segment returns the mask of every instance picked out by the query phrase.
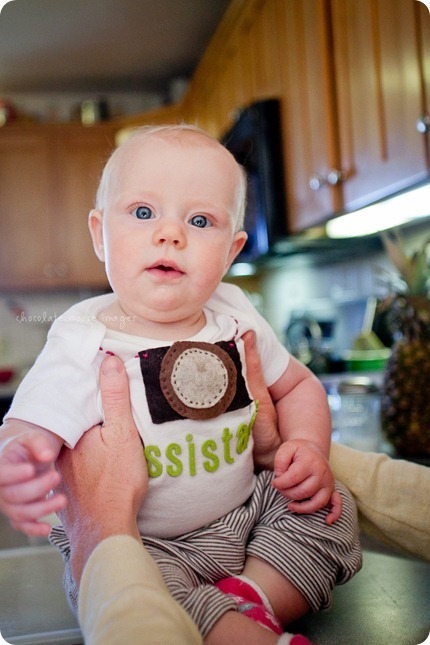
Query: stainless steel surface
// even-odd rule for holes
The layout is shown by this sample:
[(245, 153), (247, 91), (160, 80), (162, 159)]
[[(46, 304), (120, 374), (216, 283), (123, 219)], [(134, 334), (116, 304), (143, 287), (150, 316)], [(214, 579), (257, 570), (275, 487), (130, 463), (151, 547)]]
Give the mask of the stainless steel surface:
[(14, 549), (24, 547), (48, 545), (49, 543), (48, 538), (32, 537), (28, 536), (19, 531), (13, 529), (6, 517), (0, 513), (0, 554), (2, 549)]
[(286, 330), (286, 344), (289, 351), (303, 363), (308, 365), (312, 359), (314, 353), (319, 352), (322, 338), (322, 331), (320, 326), (317, 321), (309, 317), (303, 316), (301, 317), (292, 319)]
[(423, 561), (395, 555), (388, 548), (387, 553), (381, 552), (379, 544), (379, 550), (364, 550), (363, 569), (348, 583), (335, 589), (333, 604), (329, 610), (309, 615), (294, 625), (289, 627), (289, 631), (302, 633), (319, 645), (417, 645), (428, 641), (430, 626), (430, 564)]
[(13, 645), (49, 645), (77, 645), (83, 642), (77, 622), (68, 606), (62, 584), (64, 564), (58, 550), (50, 545), (21, 548), (0, 550), (0, 631), (3, 638)]
[(372, 452), (379, 452), (381, 448), (382, 434), (380, 416), (380, 407), (381, 403), (379, 389), (375, 382), (367, 377), (350, 377), (340, 382), (338, 388), (338, 402), (337, 409), (332, 411), (333, 428), (337, 428), (337, 440), (341, 443), (355, 449)]
[(379, 388), (377, 384), (371, 379), (367, 376), (357, 376), (349, 376), (343, 379), (339, 382), (338, 389), (339, 394), (356, 394), (361, 395), (378, 392)]
[[(430, 604), (430, 564), (417, 559), (401, 556), (389, 548), (382, 547), (379, 543), (365, 545), (363, 569), (348, 583), (335, 589), (333, 606), (329, 610), (308, 615), (289, 629), (306, 635), (318, 645), (361, 645), (366, 642), (372, 645), (416, 645), (424, 642), (429, 633), (430, 621), (428, 609)], [(3, 638), (13, 645), (81, 645), (83, 641), (76, 622), (67, 605), (62, 587), (63, 564), (60, 556), (54, 548), (47, 546), (0, 551), (0, 630)]]

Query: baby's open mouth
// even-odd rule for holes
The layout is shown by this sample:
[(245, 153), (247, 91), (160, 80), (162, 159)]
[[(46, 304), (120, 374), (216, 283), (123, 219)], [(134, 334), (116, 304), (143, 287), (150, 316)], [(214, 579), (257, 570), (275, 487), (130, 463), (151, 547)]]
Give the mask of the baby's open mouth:
[(169, 274), (170, 275), (177, 275), (175, 276), (183, 275), (183, 271), (173, 263), (168, 263), (161, 262), (159, 263), (155, 263), (147, 269), (152, 273), (157, 274), (163, 273), (165, 275)]
[(167, 272), (171, 271), (175, 271), (174, 267), (162, 265), (158, 265), (155, 267), (151, 267), (154, 268), (159, 269), (159, 270)]

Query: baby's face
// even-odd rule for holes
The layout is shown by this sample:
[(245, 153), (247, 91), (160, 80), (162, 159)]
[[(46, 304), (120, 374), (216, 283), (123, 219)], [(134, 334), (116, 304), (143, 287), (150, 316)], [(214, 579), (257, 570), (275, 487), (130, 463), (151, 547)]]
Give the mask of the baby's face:
[(96, 251), (105, 262), (109, 281), (124, 311), (135, 318), (163, 323), (175, 323), (195, 317), (212, 294), (246, 240), (246, 233), (234, 233), (234, 215), (240, 170), (231, 156), (222, 146), (194, 134), (172, 138), (148, 137), (130, 143), (127, 153), (121, 156), (107, 191), (103, 216), (94, 210), (90, 216), (90, 226)]

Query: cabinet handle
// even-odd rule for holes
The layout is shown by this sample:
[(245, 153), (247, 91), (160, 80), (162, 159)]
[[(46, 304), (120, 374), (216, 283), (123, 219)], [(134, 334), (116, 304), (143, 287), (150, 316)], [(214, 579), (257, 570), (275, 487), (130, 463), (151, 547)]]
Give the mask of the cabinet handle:
[(430, 115), (423, 115), (417, 122), (416, 124), (416, 128), (418, 132), (422, 134), (426, 134), (430, 129)]
[(336, 186), (344, 182), (346, 178), (346, 174), (344, 171), (336, 169), (331, 169), (327, 175), (327, 183), (332, 186)]
[(43, 271), (44, 276), (49, 279), (60, 278), (64, 278), (68, 276), (69, 272), (69, 268), (67, 264), (63, 263), (57, 264), (48, 264), (44, 266)]
[(309, 180), (309, 186), (313, 191), (317, 191), (326, 186), (336, 186), (345, 181), (346, 179), (346, 175), (345, 171), (340, 170), (336, 169), (331, 169), (325, 177), (316, 173), (311, 176)]
[(68, 265), (64, 263), (60, 263), (56, 265), (55, 265), (54, 269), (56, 277), (63, 278), (67, 277), (69, 270)]
[(43, 269), (43, 273), (45, 277), (50, 279), (54, 278), (55, 274), (55, 268), (53, 264), (46, 264)]
[(324, 187), (327, 183), (326, 181), (321, 175), (317, 174), (312, 174), (309, 180), (309, 185), (311, 189), (311, 190), (315, 191), (319, 190)]

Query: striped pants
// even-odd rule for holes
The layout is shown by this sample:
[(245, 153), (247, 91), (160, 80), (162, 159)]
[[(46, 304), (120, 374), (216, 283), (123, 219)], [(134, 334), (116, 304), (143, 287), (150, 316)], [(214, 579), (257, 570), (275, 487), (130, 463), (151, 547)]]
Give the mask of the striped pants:
[[(237, 610), (237, 605), (232, 599), (213, 586), (215, 582), (225, 577), (238, 575), (242, 573), (247, 556), (254, 556), (275, 568), (300, 591), (314, 611), (330, 607), (333, 586), (347, 582), (361, 568), (361, 553), (355, 504), (351, 495), (343, 485), (335, 482), (343, 501), (342, 517), (330, 526), (325, 524), (326, 509), (307, 515), (299, 515), (287, 510), (288, 501), (271, 486), (273, 472), (265, 471), (258, 476), (255, 490), (247, 502), (211, 524), (173, 539), (162, 539), (142, 536), (142, 542), (156, 562), (172, 595), (185, 609), (197, 624), (204, 637), (221, 616), (229, 610)], [(69, 563), (70, 546), (62, 527), (54, 527), (51, 536), (52, 543), (59, 547), (66, 563), (65, 587), (72, 609), (77, 613), (77, 591), (71, 575)]]

